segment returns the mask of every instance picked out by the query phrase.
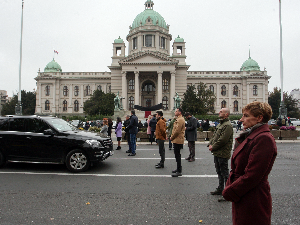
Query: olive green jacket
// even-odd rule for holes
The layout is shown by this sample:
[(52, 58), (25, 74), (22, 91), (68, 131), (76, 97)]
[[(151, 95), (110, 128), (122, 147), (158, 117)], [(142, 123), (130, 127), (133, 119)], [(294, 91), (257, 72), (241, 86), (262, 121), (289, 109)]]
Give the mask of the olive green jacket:
[(230, 159), (233, 141), (233, 128), (229, 120), (230, 119), (222, 119), (224, 120), (220, 120), (220, 122), (217, 126), (212, 138), (211, 139), (208, 145), (212, 145), (212, 154), (215, 156), (222, 158)]

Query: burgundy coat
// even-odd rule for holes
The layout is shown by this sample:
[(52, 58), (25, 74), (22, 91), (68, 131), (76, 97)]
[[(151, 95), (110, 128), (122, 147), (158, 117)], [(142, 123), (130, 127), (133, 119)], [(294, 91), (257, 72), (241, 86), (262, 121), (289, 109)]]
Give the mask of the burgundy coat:
[(277, 149), (275, 141), (269, 130), (268, 123), (254, 130), (234, 151), (231, 160), (231, 171), (224, 190), (222, 194), (225, 199), (232, 202), (232, 215), (233, 225), (251, 225), (255, 224), (264, 225), (271, 224), (272, 200), (270, 192), (270, 188), (268, 180), (268, 176), (271, 170), (277, 154)]

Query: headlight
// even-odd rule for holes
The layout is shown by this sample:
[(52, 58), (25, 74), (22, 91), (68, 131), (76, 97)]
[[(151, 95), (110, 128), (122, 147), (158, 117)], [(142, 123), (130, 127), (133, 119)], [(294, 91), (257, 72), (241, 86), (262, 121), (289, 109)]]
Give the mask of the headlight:
[(95, 140), (86, 140), (86, 143), (90, 145), (91, 147), (96, 148), (97, 148), (101, 147), (101, 143), (99, 141)]

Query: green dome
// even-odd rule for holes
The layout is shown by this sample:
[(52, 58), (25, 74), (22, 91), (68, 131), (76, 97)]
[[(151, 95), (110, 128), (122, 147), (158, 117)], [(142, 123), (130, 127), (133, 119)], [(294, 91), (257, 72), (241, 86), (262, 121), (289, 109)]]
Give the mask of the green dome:
[(242, 65), (240, 69), (242, 71), (247, 71), (260, 70), (260, 68), (257, 62), (249, 57), (248, 60), (245, 61)]
[(153, 25), (157, 25), (163, 28), (168, 29), (168, 27), (163, 17), (157, 12), (153, 10), (153, 6), (154, 4), (151, 0), (147, 0), (145, 4), (145, 5), (150, 4), (151, 4), (151, 7), (147, 7), (146, 5), (146, 9), (138, 15), (137, 15), (132, 24), (132, 29), (134, 29), (140, 26), (140, 24), (141, 22), (143, 27), (144, 26), (149, 16), (152, 20)]
[(176, 42), (184, 42), (184, 39), (182, 38), (180, 38), (179, 34), (178, 37), (173, 41)]
[(123, 39), (120, 38), (120, 35), (119, 38), (114, 40), (114, 43), (123, 43)]
[(62, 72), (61, 66), (53, 59), (52, 61), (48, 63), (44, 69), (44, 72)]

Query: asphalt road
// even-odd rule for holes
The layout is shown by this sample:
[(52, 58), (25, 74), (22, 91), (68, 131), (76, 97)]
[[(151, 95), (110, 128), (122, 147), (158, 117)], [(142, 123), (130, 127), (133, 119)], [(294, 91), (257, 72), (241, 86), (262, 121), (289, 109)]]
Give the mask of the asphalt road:
[[(123, 143), (121, 151), (115, 151), (114, 155), (99, 165), (84, 173), (72, 174), (62, 165), (20, 164), (10, 163), (0, 170), (0, 224), (152, 224), (231, 224), (231, 202), (217, 202), (218, 196), (213, 196), (208, 193), (218, 186), (218, 180), (214, 169), (213, 158), (205, 144), (198, 144), (196, 146), (196, 162), (188, 162), (183, 158), (188, 156), (187, 143), (182, 151), (183, 176), (178, 178), (171, 178), (171, 171), (176, 168), (176, 164), (173, 151), (169, 151), (166, 144), (166, 156), (165, 169), (155, 169), (154, 165), (160, 161), (157, 145), (139, 144), (137, 148), (137, 155), (129, 158), (125, 152), (128, 148)], [(273, 201), (272, 224), (284, 224), (295, 225), (300, 223), (300, 177), (300, 142), (286, 142), (277, 144), (278, 148), (278, 156), (269, 178)]]

